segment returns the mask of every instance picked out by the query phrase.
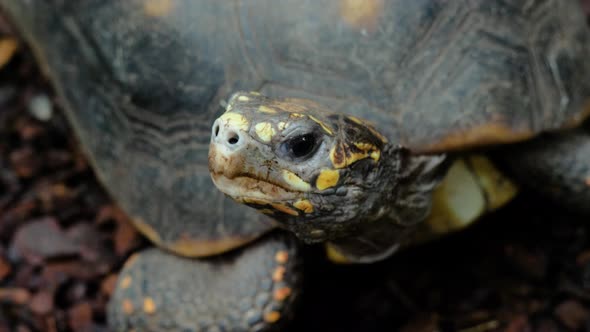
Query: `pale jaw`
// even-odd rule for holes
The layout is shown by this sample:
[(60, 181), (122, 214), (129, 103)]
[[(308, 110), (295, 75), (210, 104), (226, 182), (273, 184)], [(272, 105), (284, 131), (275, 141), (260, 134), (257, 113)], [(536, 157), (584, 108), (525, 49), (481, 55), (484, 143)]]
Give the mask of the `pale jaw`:
[(212, 172), (211, 174), (214, 183), (218, 189), (235, 200), (246, 203), (256, 203), (256, 201), (267, 204), (272, 202), (289, 201), (297, 199), (300, 195), (300, 193), (288, 191), (283, 188), (266, 181), (247, 176), (238, 176), (233, 178), (229, 178), (222, 174), (217, 174)]

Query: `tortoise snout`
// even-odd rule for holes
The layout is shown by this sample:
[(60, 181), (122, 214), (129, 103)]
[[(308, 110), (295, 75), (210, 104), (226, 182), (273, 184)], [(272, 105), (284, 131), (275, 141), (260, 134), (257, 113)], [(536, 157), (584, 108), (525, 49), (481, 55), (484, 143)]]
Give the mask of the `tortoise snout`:
[(244, 145), (245, 144), (246, 136), (242, 129), (232, 123), (232, 121), (224, 121), (223, 117), (215, 121), (212, 127), (212, 131), (211, 142), (217, 144), (221, 145), (231, 150), (235, 150)]
[(227, 178), (233, 178), (242, 172), (244, 168), (245, 155), (246, 147), (253, 142), (248, 134), (249, 124), (246, 118), (242, 115), (234, 113), (225, 113), (213, 123), (208, 158), (210, 172), (214, 178), (222, 175)]

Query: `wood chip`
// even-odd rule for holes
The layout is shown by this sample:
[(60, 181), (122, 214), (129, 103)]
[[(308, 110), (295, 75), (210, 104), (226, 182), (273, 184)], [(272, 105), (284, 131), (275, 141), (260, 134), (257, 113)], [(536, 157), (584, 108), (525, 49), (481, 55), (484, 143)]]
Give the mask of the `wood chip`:
[(68, 319), (68, 323), (71, 329), (75, 331), (84, 330), (88, 328), (92, 323), (92, 316), (93, 314), (91, 305), (87, 302), (83, 302), (75, 305), (67, 311)]
[(118, 275), (116, 274), (110, 274), (102, 280), (101, 285), (101, 292), (105, 295), (109, 296), (114, 292), (116, 285), (118, 277)]
[(53, 310), (54, 304), (53, 297), (53, 293), (47, 290), (42, 290), (33, 295), (29, 304), (31, 311), (38, 315), (44, 315), (49, 314)]

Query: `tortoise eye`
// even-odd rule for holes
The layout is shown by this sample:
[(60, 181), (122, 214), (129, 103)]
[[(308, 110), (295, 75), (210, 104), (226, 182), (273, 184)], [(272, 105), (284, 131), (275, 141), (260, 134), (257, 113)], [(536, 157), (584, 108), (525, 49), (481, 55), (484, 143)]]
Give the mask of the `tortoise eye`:
[(298, 136), (289, 139), (282, 143), (281, 148), (282, 152), (288, 157), (292, 159), (305, 159), (310, 157), (316, 149), (317, 145), (317, 137), (313, 134), (306, 134)]

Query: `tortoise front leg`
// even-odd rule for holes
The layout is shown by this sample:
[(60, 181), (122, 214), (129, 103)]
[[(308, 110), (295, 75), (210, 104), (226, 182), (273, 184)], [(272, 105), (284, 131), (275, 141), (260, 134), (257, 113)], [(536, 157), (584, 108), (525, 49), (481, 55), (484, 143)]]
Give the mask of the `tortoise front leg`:
[(108, 319), (110, 327), (115, 331), (260, 331), (272, 328), (290, 314), (296, 297), (300, 278), (296, 244), (294, 239), (282, 234), (268, 236), (245, 248), (221, 256), (203, 259), (184, 258), (156, 249), (149, 249), (131, 257), (120, 274), (116, 289), (108, 308)]

